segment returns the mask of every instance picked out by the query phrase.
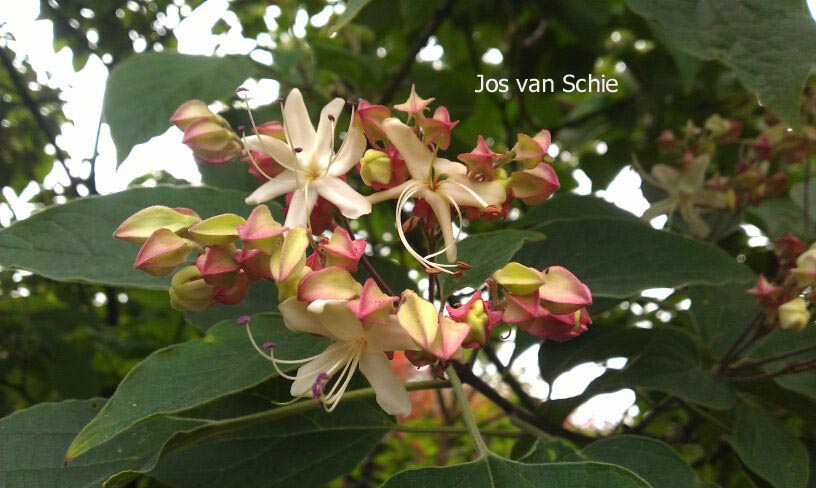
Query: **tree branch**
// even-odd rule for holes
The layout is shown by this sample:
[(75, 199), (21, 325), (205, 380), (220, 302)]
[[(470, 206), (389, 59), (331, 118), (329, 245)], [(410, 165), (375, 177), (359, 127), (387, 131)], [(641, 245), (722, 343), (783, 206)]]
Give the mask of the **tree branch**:
[(504, 364), (500, 360), (493, 349), (490, 344), (486, 344), (482, 349), (488, 357), (491, 362), (495, 365), (502, 379), (514, 392), (525, 407), (533, 411), (536, 407), (536, 404), (523, 388), (523, 387)]

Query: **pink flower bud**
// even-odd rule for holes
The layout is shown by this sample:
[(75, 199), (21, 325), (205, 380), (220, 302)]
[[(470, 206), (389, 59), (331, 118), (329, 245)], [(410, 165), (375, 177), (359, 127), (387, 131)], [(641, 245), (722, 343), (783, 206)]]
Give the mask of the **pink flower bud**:
[(266, 205), (260, 205), (255, 207), (248, 218), (245, 223), (238, 225), (236, 228), (238, 236), (244, 244), (244, 249), (258, 249), (266, 254), (272, 254), (275, 248), (279, 247), (283, 239), (283, 235), (288, 229), (274, 220), (269, 209)]
[(206, 250), (196, 261), (196, 265), (204, 279), (208, 284), (216, 286), (220, 288), (227, 288), (231, 287), (235, 284), (239, 274), (240, 269), (240, 265), (234, 256), (236, 250), (231, 246), (210, 246)]
[(365, 251), (366, 243), (365, 239), (360, 239), (352, 240), (348, 232), (344, 229), (336, 226), (330, 239), (320, 247), (325, 251), (326, 266), (339, 266), (351, 272), (356, 272), (358, 268), (358, 264)]
[(423, 132), (423, 142), (426, 144), (434, 144), (443, 150), (447, 150), (450, 144), (452, 129), (458, 125), (460, 121), (451, 121), (447, 107), (437, 107), (432, 118), (420, 118), (419, 124)]
[(359, 125), (370, 142), (382, 141), (387, 139), (381, 125), (383, 121), (391, 116), (390, 109), (382, 105), (373, 105), (365, 100), (361, 99), (358, 104), (355, 113), (355, 123)]
[(470, 330), (462, 345), (465, 348), (476, 348), (481, 347), (488, 343), (490, 339), (492, 331), (501, 320), (502, 314), (500, 312), (492, 310), (492, 304), (488, 301), (484, 301), (477, 292), (466, 304), (455, 308), (447, 304), (446, 308), (451, 318), (456, 321), (466, 323), (470, 326)]
[(587, 310), (584, 308), (580, 310), (569, 314), (557, 315), (548, 313), (530, 322), (521, 324), (518, 327), (534, 336), (546, 338), (553, 341), (562, 342), (573, 338), (587, 331), (587, 326), (592, 322)]
[(521, 171), (517, 171), (511, 174), (509, 186), (514, 195), (519, 198), (527, 205), (536, 205), (543, 202), (559, 189), (560, 185), (557, 175), (553, 168), (547, 163), (541, 162), (534, 168)]
[(180, 237), (169, 229), (162, 228), (155, 231), (143, 244), (136, 257), (134, 267), (155, 276), (164, 276), (170, 273), (177, 266), (185, 262), (195, 245), (190, 241)]
[(765, 300), (775, 300), (780, 296), (783, 291), (782, 287), (768, 281), (763, 274), (759, 274), (755, 286), (747, 290), (746, 294)]
[(213, 300), (216, 302), (229, 305), (234, 305), (239, 303), (244, 300), (248, 291), (250, 281), (248, 276), (244, 273), (240, 273), (232, 286), (227, 288), (217, 288), (213, 296)]
[(487, 144), (483, 137), (479, 135), (477, 141), (477, 146), (470, 152), (457, 155), (458, 159), (466, 164), (468, 168), (468, 173), (472, 175), (484, 175), (492, 179), (494, 172), (493, 164), (502, 156), (493, 152)]
[(310, 273), (303, 278), (298, 286), (297, 300), (309, 303), (319, 300), (350, 300), (359, 296), (362, 290), (362, 286), (354, 279), (348, 271), (340, 267), (329, 267)]
[(787, 266), (795, 262), (796, 258), (805, 251), (807, 245), (790, 232), (787, 233), (787, 234), (774, 240), (774, 250), (780, 261), (783, 266)]
[(593, 303), (590, 289), (565, 268), (558, 266), (551, 266), (543, 271), (544, 283), (538, 290), (539, 295), (542, 305), (554, 314), (561, 315), (575, 312)]
[(425, 350), (444, 360), (450, 360), (457, 352), (470, 331), (470, 325), (465, 322), (458, 322), (448, 317), (440, 315), (433, 304), (421, 298), (409, 289), (403, 292), (403, 302), (397, 313), (398, 322), (413, 340)]
[(228, 162), (240, 155), (243, 149), (241, 144), (234, 132), (215, 121), (210, 119), (198, 119), (187, 126), (184, 132), (183, 143), (192, 149), (194, 154), (200, 159), (213, 164), (222, 164)]
[(285, 130), (282, 123), (279, 121), (270, 121), (256, 127), (256, 133), (259, 135), (264, 135), (272, 137), (280, 140), (286, 142)]
[(113, 234), (116, 238), (136, 243), (144, 243), (158, 228), (164, 228), (174, 232), (183, 230), (199, 222), (200, 218), (194, 211), (184, 208), (171, 208), (164, 206), (152, 206), (141, 210), (126, 219), (116, 230)]
[(523, 134), (517, 134), (517, 143), (514, 148), (515, 155), (514, 159), (523, 162), (526, 167), (533, 167), (543, 159), (547, 154), (551, 141), (551, 133), (547, 130), (542, 130), (533, 137)]
[(214, 119), (216, 115), (212, 113), (205, 102), (195, 99), (191, 99), (179, 106), (169, 120), (180, 129), (185, 130), (189, 125), (198, 120), (205, 119)]
[(238, 227), (246, 223), (244, 218), (235, 214), (221, 214), (202, 221), (189, 228), (187, 232), (192, 239), (199, 243), (206, 245), (220, 245), (232, 243), (238, 238)]
[(394, 109), (419, 117), (422, 113), (435, 98), (423, 99), (417, 95), (415, 85), (412, 85), (411, 92), (405, 103), (394, 105)]
[(392, 304), (398, 300), (398, 297), (391, 296), (387, 295), (381, 291), (374, 280), (369, 278), (364, 284), (359, 298), (348, 301), (348, 307), (352, 312), (365, 326), (369, 326), (373, 324), (380, 325), (385, 325), (391, 312)]
[(213, 302), (212, 297), (214, 291), (214, 287), (206, 283), (200, 273), (196, 266), (186, 266), (175, 273), (171, 281), (169, 293), (172, 307), (178, 310), (185, 311), (201, 311), (205, 310), (211, 306)]

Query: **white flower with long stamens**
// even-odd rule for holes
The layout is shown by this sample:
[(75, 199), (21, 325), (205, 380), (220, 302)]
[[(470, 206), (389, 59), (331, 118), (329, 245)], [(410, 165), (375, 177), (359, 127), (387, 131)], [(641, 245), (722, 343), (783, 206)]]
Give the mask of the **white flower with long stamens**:
[[(461, 222), (460, 206), (483, 208), (502, 204), (506, 197), (504, 186), (498, 181), (476, 181), (468, 177), (466, 165), (439, 158), (420, 141), (412, 129), (395, 118), (389, 118), (384, 121), (382, 126), (389, 139), (399, 151), (407, 166), (411, 179), (400, 185), (367, 197), (372, 204), (391, 199), (397, 198), (396, 227), (401, 240), (411, 255), (427, 268), (448, 273), (453, 273), (448, 268), (456, 267), (456, 264), (439, 264), (431, 260), (444, 252), (449, 262), (454, 263), (457, 257), (456, 241), (453, 231), (451, 205), (455, 208)], [(401, 223), (401, 212), (404, 206), (412, 198), (424, 199), (431, 207), (439, 223), (445, 242), (444, 249), (423, 257), (412, 248), (405, 237)]]
[[(375, 391), (378, 404), (389, 414), (403, 416), (410, 413), (411, 403), (405, 387), (390, 367), (386, 351), (417, 350), (417, 346), (397, 322), (394, 316), (390, 315), (386, 323), (372, 326), (367, 329), (349, 308), (346, 300), (332, 300), (321, 304), (319, 313), (315, 313), (316, 308), (294, 298), (289, 298), (279, 305), (286, 326), (293, 331), (319, 335), (329, 338), (333, 341), (323, 352), (311, 357), (295, 360), (285, 360), (274, 358), (274, 347), (269, 347), (266, 353), (255, 342), (248, 327), (247, 330), (256, 350), (272, 362), (281, 377), (293, 380), (290, 392), (295, 397), (311, 397), (319, 399), (327, 411), (335, 410), (358, 367)], [(294, 376), (287, 374), (281, 370), (280, 365), (301, 365)], [(332, 377), (335, 382), (326, 385)]]
[(311, 122), (300, 90), (293, 89), (289, 94), (283, 107), (283, 123), (287, 142), (262, 134), (246, 137), (243, 142), (246, 149), (259, 152), (274, 158), (285, 170), (258, 188), (246, 199), (246, 203), (252, 205), (260, 204), (287, 193), (294, 192), (284, 225), (290, 228), (305, 226), (319, 195), (333, 204), (347, 217), (354, 219), (371, 212), (371, 204), (361, 195), (341, 179), (362, 157), (366, 147), (366, 139), (361, 130), (351, 123), (339, 151), (334, 152), (335, 124), (346, 102), (337, 97), (323, 108), (316, 131)]

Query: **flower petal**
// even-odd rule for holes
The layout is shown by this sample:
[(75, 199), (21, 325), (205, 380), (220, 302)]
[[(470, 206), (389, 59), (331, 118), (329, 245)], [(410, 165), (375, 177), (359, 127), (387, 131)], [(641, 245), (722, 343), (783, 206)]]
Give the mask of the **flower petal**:
[(273, 158), (280, 164), (293, 169), (297, 164), (297, 159), (295, 154), (289, 145), (278, 139), (265, 135), (255, 135), (246, 137), (244, 141), (245, 148), (252, 151), (257, 151)]
[(338, 339), (323, 327), (316, 314), (308, 311), (306, 303), (298, 301), (295, 297), (287, 299), (280, 303), (278, 308), (282, 315), (285, 326), (294, 332), (308, 333), (327, 337), (333, 340)]
[(426, 191), (423, 197), (433, 210), (443, 234), (444, 242), (447, 249), (446, 256), (449, 262), (454, 263), (457, 258), (457, 253), (456, 242), (453, 233), (451, 217), (450, 202), (438, 192)]
[(308, 111), (305, 105), (302, 95), (299, 90), (295, 88), (290, 91), (288, 95), (284, 106), (283, 113), (284, 124), (287, 136), (292, 147), (310, 148), (315, 138), (315, 131), (309, 117)]
[(412, 291), (406, 289), (403, 293), (404, 302), (399, 308), (397, 315), (399, 323), (402, 327), (415, 342), (424, 348), (429, 348), (437, 335), (439, 326), (438, 319), (438, 313), (435, 306)]
[(392, 314), (385, 324), (378, 324), (371, 327), (366, 334), (370, 348), (385, 351), (395, 351), (418, 350), (420, 349), (407, 332), (398, 322)]
[(540, 286), (538, 290), (542, 305), (554, 314), (564, 314), (574, 312), (593, 303), (590, 289), (569, 271), (561, 266), (551, 266), (544, 271), (544, 284)]
[(410, 413), (412, 404), (404, 385), (390, 368), (390, 363), (384, 353), (367, 347), (361, 355), (358, 367), (376, 392), (376, 401), (382, 407), (384, 411), (392, 415), (404, 416)]
[(356, 126), (352, 123), (347, 130), (346, 135), (330, 167), (328, 174), (332, 176), (340, 176), (345, 174), (359, 162), (365, 153), (366, 145), (366, 139), (364, 133)]
[(322, 109), (318, 123), (317, 131), (313, 143), (308, 148), (307, 160), (314, 165), (313, 169), (322, 171), (326, 169), (332, 154), (335, 132), (336, 122), (345, 104), (344, 100), (340, 98), (336, 98), (331, 101)]
[(433, 159), (433, 155), (430, 151), (417, 137), (413, 130), (395, 118), (388, 118), (383, 123), (383, 128), (391, 142), (396, 146), (405, 162), (409, 172), (414, 180), (425, 181), (429, 175), (431, 162)]
[(367, 197), (368, 201), (372, 204), (376, 204), (388, 200), (393, 199), (397, 199), (405, 189), (407, 187), (410, 185), (416, 184), (416, 182), (412, 180), (409, 180), (397, 186), (372, 194)]
[(336, 206), (337, 206), (343, 215), (349, 218), (354, 219), (358, 218), (363, 215), (369, 214), (372, 210), (371, 203), (363, 196), (342, 180), (333, 176), (324, 176), (324, 177), (314, 181), (313, 186), (318, 194)]
[(298, 185), (296, 176), (294, 172), (285, 170), (279, 175), (263, 184), (245, 199), (245, 203), (249, 205), (257, 205), (266, 202), (284, 194), (294, 191)]
[(321, 373), (326, 373), (330, 376), (339, 370), (344, 364), (343, 359), (351, 354), (351, 349), (347, 343), (341, 342), (335, 342), (327, 347), (325, 351), (320, 357), (316, 358), (302, 366), (297, 371), (296, 378), (292, 384), (290, 390), (291, 395), (295, 397), (305, 396), (312, 397), (312, 386), (315, 382)]
[(304, 190), (298, 188), (294, 193), (290, 203), (288, 209), (284, 225), (290, 229), (298, 227), (305, 227), (309, 216), (317, 200), (318, 195), (316, 191), (309, 191), (307, 201), (304, 197)]
[(491, 205), (500, 205), (506, 200), (506, 193), (503, 185), (498, 181), (479, 182), (462, 175), (451, 175), (448, 179), (444, 180), (439, 186), (439, 191), (449, 196), (459, 205), (481, 208)]
[(362, 324), (349, 309), (345, 301), (328, 301), (324, 307), (324, 311), (317, 316), (324, 328), (341, 341), (356, 341), (364, 336), (364, 330)]

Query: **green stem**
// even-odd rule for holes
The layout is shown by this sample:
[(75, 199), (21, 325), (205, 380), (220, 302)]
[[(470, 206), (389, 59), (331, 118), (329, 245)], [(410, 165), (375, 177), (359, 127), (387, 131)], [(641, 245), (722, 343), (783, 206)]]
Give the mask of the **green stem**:
[[(468, 434), (471, 432), (468, 429), (454, 426), (422, 426), (398, 425), (391, 430), (398, 432), (419, 434), (436, 434), (457, 435)], [(521, 431), (490, 429), (486, 429), (481, 431), (482, 436), (507, 437), (520, 437), (527, 434)]]
[(471, 409), (469, 403), (468, 399), (464, 392), (461, 382), (453, 366), (448, 366), (447, 371), (454, 392), (460, 403), (462, 411), (462, 417), (466, 427), (472, 438), (475, 446), (481, 458), (487, 456), (490, 452), (479, 430)]

